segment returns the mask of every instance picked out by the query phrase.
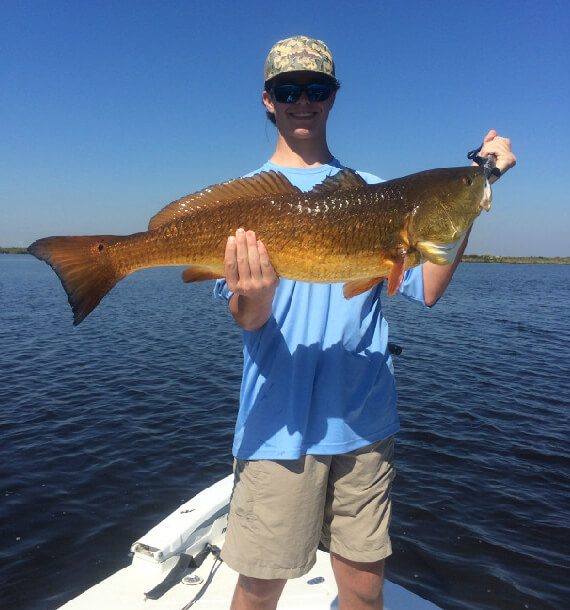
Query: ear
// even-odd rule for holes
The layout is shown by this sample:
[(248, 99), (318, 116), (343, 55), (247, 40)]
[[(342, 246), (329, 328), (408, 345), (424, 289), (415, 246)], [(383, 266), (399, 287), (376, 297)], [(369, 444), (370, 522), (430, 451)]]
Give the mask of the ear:
[(262, 101), (266, 108), (270, 113), (275, 114), (275, 109), (273, 101), (271, 96), (269, 92), (265, 90), (264, 90), (262, 94)]

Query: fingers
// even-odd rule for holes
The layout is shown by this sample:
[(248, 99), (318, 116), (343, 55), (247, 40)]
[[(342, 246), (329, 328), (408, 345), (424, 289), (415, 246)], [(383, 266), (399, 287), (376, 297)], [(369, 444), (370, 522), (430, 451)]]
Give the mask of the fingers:
[(263, 276), (258, 248), (258, 241), (254, 232), (252, 231), (246, 231), (246, 240), (249, 269), (252, 280), (256, 282), (262, 280)]
[(493, 154), (497, 155), (502, 153), (511, 152), (511, 144), (510, 139), (497, 136), (493, 138), (485, 141), (480, 152), (481, 156), (486, 156), (489, 154)]
[(226, 245), (224, 261), (226, 283), (228, 284), (228, 289), (233, 292), (239, 280), (237, 260), (237, 245), (235, 236), (230, 236), (227, 241)]
[(237, 268), (239, 279), (244, 283), (248, 282), (252, 275), (252, 271), (251, 267), (254, 261), (250, 261), (250, 252), (245, 231), (240, 228), (236, 233), (236, 244), (237, 264)]
[(251, 294), (264, 292), (268, 289), (273, 289), (280, 282), (270, 261), (268, 253), (262, 242), (257, 240), (254, 231), (245, 231), (239, 228), (235, 236), (229, 236), (226, 246), (224, 263), (226, 280), (228, 284), (228, 289), (239, 294)]
[(276, 274), (271, 263), (267, 250), (265, 246), (261, 241), (257, 241), (257, 248), (259, 257), (260, 265), (261, 272), (263, 277), (268, 278)]

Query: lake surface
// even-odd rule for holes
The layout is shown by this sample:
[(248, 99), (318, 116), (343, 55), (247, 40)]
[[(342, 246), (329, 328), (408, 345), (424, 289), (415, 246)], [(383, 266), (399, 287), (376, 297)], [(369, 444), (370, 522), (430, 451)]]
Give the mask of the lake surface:
[[(72, 314), (58, 279), (48, 266), (27, 255), (0, 255), (0, 607), (8, 609), (53, 609), (130, 562), (130, 544), (192, 495), (230, 472), (232, 439), (242, 365), (240, 334), (223, 304), (213, 299), (211, 282), (184, 286), (177, 268), (140, 271), (122, 281), (80, 327), (72, 328)], [(570, 425), (570, 265), (462, 264), (444, 298), (429, 312), (397, 296), (383, 301), (393, 341), (404, 349), (395, 362), (402, 430), (397, 437), (397, 477), (394, 490), (393, 555), (388, 562), (388, 577), (447, 609), (502, 608), (568, 608), (569, 587)]]

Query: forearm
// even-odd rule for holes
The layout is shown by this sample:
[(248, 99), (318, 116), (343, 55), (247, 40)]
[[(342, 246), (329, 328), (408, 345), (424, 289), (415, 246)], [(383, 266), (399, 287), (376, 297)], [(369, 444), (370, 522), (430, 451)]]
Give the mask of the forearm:
[(439, 298), (443, 295), (452, 278), (454, 273), (460, 262), (467, 245), (471, 227), (467, 232), (465, 237), (459, 248), (453, 263), (449, 265), (439, 265), (426, 261), (422, 266), (422, 270), (424, 286), (424, 299), (427, 306), (431, 306), (435, 304)]

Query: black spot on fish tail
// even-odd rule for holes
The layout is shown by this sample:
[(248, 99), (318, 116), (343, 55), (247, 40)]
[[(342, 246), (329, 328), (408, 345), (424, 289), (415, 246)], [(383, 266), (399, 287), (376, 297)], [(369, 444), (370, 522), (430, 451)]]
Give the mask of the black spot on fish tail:
[(33, 243), (28, 249), (30, 253), (51, 266), (58, 276), (67, 294), (74, 316), (73, 324), (78, 325), (99, 303), (104, 296), (114, 287), (116, 283), (128, 274), (117, 270), (112, 260), (106, 253), (105, 243), (117, 239), (112, 236), (105, 237), (98, 236), (90, 237), (83, 237), (52, 237), (41, 239)]

